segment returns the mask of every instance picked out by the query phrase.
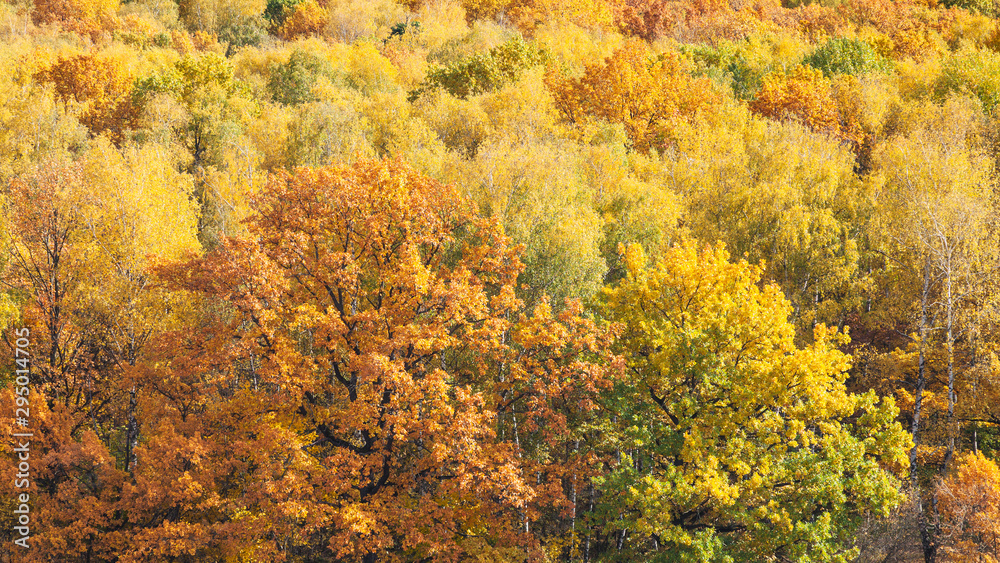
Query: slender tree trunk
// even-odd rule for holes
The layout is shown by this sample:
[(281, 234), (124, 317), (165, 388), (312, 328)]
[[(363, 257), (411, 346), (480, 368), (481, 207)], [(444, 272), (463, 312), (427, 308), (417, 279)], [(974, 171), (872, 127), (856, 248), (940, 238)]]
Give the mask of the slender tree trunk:
[(920, 308), (920, 318), (918, 340), (918, 375), (914, 398), (914, 413), (911, 429), (914, 445), (910, 452), (910, 476), (912, 489), (916, 497), (918, 516), (918, 522), (925, 563), (936, 563), (937, 545), (923, 503), (922, 495), (916, 467), (917, 450), (920, 442), (920, 428), (923, 393), (926, 383), (926, 344), (928, 325), (928, 310), (930, 302), (930, 296), (931, 274), (929, 258), (924, 265), (923, 279)]
[[(513, 425), (512, 429), (514, 438), (515, 449), (519, 458), (521, 457), (521, 450), (519, 438), (519, 434), (516, 413), (516, 411), (512, 406), (511, 411)], [(520, 515), (522, 519), (523, 529), (525, 534), (529, 534), (530, 530), (529, 521), (525, 512), (521, 511)]]
[(132, 474), (135, 468), (135, 450), (138, 440), (138, 424), (136, 416), (137, 400), (137, 389), (134, 384), (130, 390), (129, 403), (127, 414), (127, 421), (126, 444), (125, 459), (126, 471)]
[[(577, 475), (575, 470), (571, 478), (571, 500), (572, 504), (571, 525), (571, 535), (570, 556), (571, 560), (579, 555), (577, 544), (576, 526), (577, 516)], [(574, 446), (573, 453), (574, 456), (578, 452), (581, 440), (577, 439)]]
[[(586, 540), (584, 548), (584, 563), (590, 563), (591, 532), (590, 526), (588, 527)], [(595, 488), (592, 481), (589, 485), (589, 503), (588, 512), (592, 513), (594, 509), (595, 499)]]
[(920, 428), (923, 393), (926, 384), (925, 371), (925, 346), (928, 317), (929, 294), (930, 286), (930, 271), (929, 264), (925, 264), (923, 279), (923, 285), (921, 297), (921, 310), (918, 331), (918, 367), (916, 387), (914, 397), (914, 410), (911, 425), (911, 432), (914, 444), (909, 454), (911, 483), (915, 490), (918, 485), (916, 467), (917, 450), (920, 442)]
[(952, 287), (952, 270), (949, 262), (946, 274), (946, 335), (947, 357), (948, 391), (948, 400), (947, 423), (948, 441), (940, 472), (943, 478), (954, 455), (956, 434), (954, 411), (956, 400), (954, 380), (954, 337), (953, 333), (954, 319), (954, 303)]

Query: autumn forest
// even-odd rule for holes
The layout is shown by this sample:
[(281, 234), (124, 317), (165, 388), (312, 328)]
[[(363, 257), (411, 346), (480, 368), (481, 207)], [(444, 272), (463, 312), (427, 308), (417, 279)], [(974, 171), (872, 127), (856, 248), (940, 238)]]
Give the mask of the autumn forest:
[(0, 561), (90, 563), (689, 562), (998, 563), (1000, 553), (1000, 5), (991, 0), (0, 0), (0, 427)]

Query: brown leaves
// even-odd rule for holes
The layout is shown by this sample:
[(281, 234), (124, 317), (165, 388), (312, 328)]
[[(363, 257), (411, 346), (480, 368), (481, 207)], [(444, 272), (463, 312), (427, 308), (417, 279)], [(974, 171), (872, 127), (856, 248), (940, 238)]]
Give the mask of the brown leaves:
[(115, 0), (35, 0), (32, 18), (36, 23), (55, 23), (68, 30), (96, 37), (102, 32), (114, 29), (117, 25), (116, 13), (119, 2)]

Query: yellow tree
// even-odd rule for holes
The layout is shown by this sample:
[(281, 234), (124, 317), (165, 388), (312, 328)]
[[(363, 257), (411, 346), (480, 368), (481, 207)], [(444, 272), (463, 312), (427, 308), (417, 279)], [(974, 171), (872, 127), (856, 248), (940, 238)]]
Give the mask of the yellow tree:
[(32, 557), (72, 560), (88, 556), (103, 559), (120, 549), (113, 536), (123, 524), (116, 514), (121, 495), (135, 466), (141, 416), (138, 405), (141, 392), (132, 372), (144, 356), (150, 336), (166, 328), (185, 307), (161, 289), (151, 289), (148, 268), (151, 254), (170, 258), (196, 248), (196, 210), (191, 201), (191, 185), (153, 146), (121, 153), (106, 140), (96, 142), (78, 163), (49, 163), (14, 179), (6, 200), (8, 217), (14, 218), (5, 250), (11, 260), (3, 280), (21, 296), (21, 321), (31, 330), (34, 349), (31, 409), (35, 433), (36, 507)]
[(775, 284), (759, 285), (762, 270), (745, 262), (731, 263), (723, 246), (701, 248), (688, 240), (667, 250), (660, 261), (650, 266), (638, 246), (626, 249), (627, 278), (604, 294), (606, 315), (624, 325), (620, 348), (627, 361), (630, 375), (611, 395), (610, 411), (617, 414), (616, 427), (623, 460), (604, 481), (606, 529), (633, 531), (632, 539), (624, 547), (631, 558), (660, 556), (697, 561), (758, 561), (773, 557), (792, 560), (847, 561), (853, 557), (853, 533), (866, 513), (885, 514), (902, 499), (895, 473), (905, 469), (909, 438), (895, 419), (898, 412), (891, 399), (880, 401), (873, 392), (854, 396), (844, 386), (851, 358), (836, 348), (848, 338), (818, 324), (811, 346), (796, 347), (794, 327), (787, 321), (791, 308)]
[(32, 44), (26, 41), (11, 41), (0, 45), (0, 180), (5, 186), (14, 176), (33, 170), (39, 162), (55, 158), (65, 158), (69, 156), (71, 147), (78, 146), (86, 140), (87, 132), (65, 105), (58, 100), (53, 89), (37, 82), (33, 77), (47, 62), (37, 54)]
[(744, 108), (727, 106), (697, 126), (692, 133), (678, 140), (676, 149), (664, 157), (663, 182), (679, 195), (684, 208), (683, 221), (691, 234), (705, 241), (723, 240), (734, 253), (765, 264), (767, 278), (779, 284), (794, 307), (794, 321), (807, 336), (816, 321), (843, 326), (851, 314), (862, 309), (868, 282), (859, 267), (864, 255), (864, 226), (869, 185), (853, 174), (854, 156), (834, 140), (812, 132), (798, 123), (778, 123), (756, 117)]
[[(957, 365), (955, 348), (960, 335), (971, 326), (961, 322), (963, 308), (975, 304), (985, 289), (982, 280), (994, 268), (996, 243), (992, 242), (989, 211), (993, 208), (991, 166), (986, 154), (976, 148), (972, 134), (976, 117), (967, 103), (960, 99), (951, 99), (944, 106), (927, 108), (926, 124), (907, 137), (898, 139), (876, 153), (875, 164), (885, 182), (877, 201), (876, 240), (886, 260), (887, 275), (909, 283), (916, 290), (900, 293), (898, 302), (883, 300), (882, 307), (901, 307), (891, 322), (902, 320), (913, 327), (912, 346), (917, 349), (912, 398), (911, 429), (915, 444), (910, 454), (913, 486), (919, 491), (917, 467), (925, 429), (924, 394), (930, 385), (929, 360), (938, 345), (943, 345), (944, 389), (947, 398), (945, 436), (940, 459), (934, 461), (943, 476), (955, 452), (958, 427), (955, 415), (957, 378), (972, 367)], [(930, 516), (924, 514), (922, 505), (918, 505), (922, 512), (921, 530), (926, 561), (932, 561), (936, 556), (938, 546)]]

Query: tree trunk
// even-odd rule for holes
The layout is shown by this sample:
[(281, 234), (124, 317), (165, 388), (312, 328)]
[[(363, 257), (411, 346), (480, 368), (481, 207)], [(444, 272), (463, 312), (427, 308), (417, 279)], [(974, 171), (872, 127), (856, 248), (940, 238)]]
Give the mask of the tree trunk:
[(956, 433), (954, 412), (956, 400), (954, 380), (955, 380), (954, 367), (954, 335), (953, 331), (954, 319), (954, 302), (952, 288), (952, 274), (950, 260), (946, 272), (946, 335), (947, 357), (948, 391), (948, 400), (947, 423), (948, 441), (944, 458), (939, 473), (944, 476), (953, 457), (955, 448), (955, 439)]
[[(937, 548), (935, 535), (928, 520), (924, 505), (916, 468), (917, 449), (920, 442), (920, 430), (922, 398), (926, 383), (926, 344), (928, 325), (928, 311), (930, 302), (931, 271), (929, 258), (924, 266), (920, 308), (920, 319), (918, 339), (918, 375), (914, 398), (914, 412), (911, 430), (913, 437), (914, 445), (910, 452), (910, 476), (912, 489), (917, 498), (918, 522), (925, 563), (936, 563)], [(936, 508), (936, 501), (932, 504)]]

